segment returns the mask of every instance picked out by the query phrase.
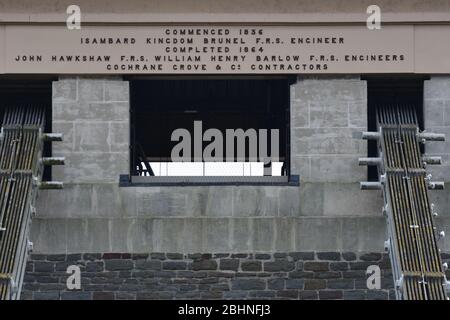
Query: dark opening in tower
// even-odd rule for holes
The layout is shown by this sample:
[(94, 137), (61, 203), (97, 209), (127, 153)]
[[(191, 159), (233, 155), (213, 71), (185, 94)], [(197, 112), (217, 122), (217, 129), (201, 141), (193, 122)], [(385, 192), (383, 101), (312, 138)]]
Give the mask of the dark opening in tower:
[(131, 93), (131, 176), (289, 176), (289, 133), (290, 79), (286, 77), (247, 77), (205, 78), (191, 77), (187, 78), (148, 80), (132, 80), (130, 89)]
[[(427, 78), (412, 76), (370, 76), (366, 77), (368, 89), (368, 131), (377, 131), (377, 108), (393, 108), (397, 106), (411, 108), (415, 110), (417, 115), (420, 130), (424, 130), (423, 103), (423, 81)], [(376, 141), (368, 140), (368, 157), (376, 157), (378, 154), (377, 145)], [(378, 175), (377, 168), (373, 166), (368, 166), (368, 181), (378, 181)]]
[[(0, 78), (0, 127), (3, 120), (5, 111), (8, 108), (43, 108), (45, 111), (45, 132), (52, 132), (52, 79), (48, 78), (42, 79), (19, 77), (7, 77), (3, 78)], [(51, 181), (51, 166), (45, 166), (42, 179), (45, 181)], [(51, 148), (51, 142), (44, 142), (44, 157), (50, 157), (52, 153)]]

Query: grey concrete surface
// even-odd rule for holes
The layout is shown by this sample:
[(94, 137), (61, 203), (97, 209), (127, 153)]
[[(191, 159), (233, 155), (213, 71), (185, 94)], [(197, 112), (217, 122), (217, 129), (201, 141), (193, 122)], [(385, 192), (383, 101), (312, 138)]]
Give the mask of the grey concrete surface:
[(367, 88), (366, 81), (362, 81), (357, 77), (299, 77), (298, 81), (291, 86), (291, 156), (292, 162), (291, 171), (295, 174), (300, 174), (302, 181), (315, 182), (354, 182), (364, 180), (366, 173), (366, 169), (358, 166), (357, 159), (361, 156), (365, 156), (367, 152), (366, 142), (359, 139), (354, 139), (354, 133), (366, 130), (367, 126)]
[[(53, 87), (53, 131), (65, 134), (64, 142), (54, 143), (53, 151), (55, 156), (66, 156), (66, 166), (54, 168), (54, 179), (65, 181), (65, 189), (60, 191), (41, 191), (37, 200), (37, 218), (33, 221), (32, 234), (36, 253), (119, 252), (221, 252), (321, 250), (382, 251), (385, 238), (385, 222), (381, 215), (382, 197), (378, 191), (359, 191), (359, 182), (366, 179), (366, 167), (358, 167), (357, 158), (366, 155), (366, 143), (353, 138), (353, 134), (366, 129), (366, 83), (354, 77), (315, 77), (301, 78), (292, 88), (292, 148), (293, 174), (301, 174), (301, 187), (285, 186), (262, 186), (118, 187), (119, 174), (128, 173), (129, 92), (128, 83), (117, 77), (105, 78), (62, 77)], [(425, 124), (428, 131), (447, 132), (450, 126), (445, 114), (450, 114), (450, 77), (432, 77), (425, 85)], [(446, 190), (429, 192), (441, 217), (437, 224), (438, 229), (450, 232), (450, 193)], [(444, 166), (428, 167), (438, 180), (448, 180), (450, 146), (446, 143), (427, 143), (427, 152), (431, 155), (443, 155)], [(440, 248), (449, 251), (450, 242), (445, 240)]]

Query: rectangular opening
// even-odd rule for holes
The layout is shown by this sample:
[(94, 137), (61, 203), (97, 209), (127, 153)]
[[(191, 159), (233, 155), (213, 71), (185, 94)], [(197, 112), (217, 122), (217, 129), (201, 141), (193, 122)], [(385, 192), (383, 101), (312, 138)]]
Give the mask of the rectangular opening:
[[(385, 106), (393, 106), (397, 105), (406, 106), (410, 106), (415, 109), (418, 117), (420, 131), (424, 129), (423, 104), (423, 83), (426, 78), (421, 76), (396, 76), (392, 77), (378, 76), (366, 77), (368, 89), (368, 131), (377, 131), (376, 114), (378, 107)], [(377, 142), (369, 139), (368, 144), (368, 157), (378, 157)], [(377, 168), (374, 166), (368, 166), (368, 181), (379, 181)]]
[(211, 182), (288, 181), (289, 173), (289, 133), (290, 79), (286, 77), (270, 78), (239, 78), (235, 77), (219, 78), (192, 78), (132, 80), (130, 85), (131, 103), (131, 182), (165, 181), (172, 182)]
[[(4, 111), (10, 107), (31, 107), (36, 106), (45, 108), (45, 132), (52, 132), (52, 79), (48, 78), (36, 78), (14, 77), (7, 77), (3, 78), (0, 78), (0, 126), (3, 120)], [(45, 166), (42, 179), (45, 181), (51, 181), (51, 166)], [(52, 155), (51, 142), (44, 142), (44, 157), (49, 157)]]

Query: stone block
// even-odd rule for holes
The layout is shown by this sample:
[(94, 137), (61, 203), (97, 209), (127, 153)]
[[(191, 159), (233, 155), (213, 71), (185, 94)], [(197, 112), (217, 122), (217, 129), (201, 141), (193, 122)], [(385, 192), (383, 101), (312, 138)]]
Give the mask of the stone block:
[(53, 102), (69, 102), (76, 101), (77, 99), (77, 80), (75, 79), (66, 79), (62, 80), (54, 81), (52, 83), (52, 96)]
[(253, 219), (252, 224), (253, 222), (253, 249), (256, 251), (264, 251), (271, 250), (272, 247), (275, 227), (274, 223), (274, 219), (270, 218), (259, 218), (257, 219)]
[(312, 101), (309, 103), (310, 125), (311, 128), (332, 127), (347, 127), (348, 125), (349, 114), (348, 103), (332, 101)]
[(91, 292), (77, 291), (70, 291), (66, 292), (62, 292), (61, 295), (61, 300), (92, 300), (92, 294)]
[(328, 300), (342, 299), (343, 297), (343, 291), (341, 290), (319, 290), (319, 299)]
[(299, 291), (297, 290), (280, 290), (278, 291), (277, 291), (276, 295), (278, 298), (287, 299), (298, 299), (299, 293)]
[(233, 290), (263, 290), (266, 288), (266, 284), (264, 280), (258, 279), (236, 279), (231, 281), (232, 289)]
[(366, 154), (366, 141), (354, 138), (354, 133), (364, 131), (364, 128), (293, 128), (291, 144), (296, 146), (292, 148), (293, 152), (293, 155), (318, 155), (359, 154)]
[(286, 289), (296, 289), (303, 290), (304, 286), (304, 280), (300, 279), (286, 279)]
[(54, 156), (63, 155), (66, 153), (74, 151), (74, 123), (70, 122), (62, 122), (57, 120), (52, 122), (52, 132), (57, 133), (63, 133), (63, 141), (57, 142), (52, 143), (52, 153)]
[(271, 290), (281, 290), (285, 289), (285, 279), (279, 278), (275, 278), (273, 279), (268, 279), (267, 282), (267, 288)]
[(242, 261), (241, 266), (241, 270), (244, 271), (262, 271), (262, 265), (261, 261), (253, 260), (254, 261), (248, 260), (250, 261)]
[(222, 270), (228, 270), (237, 271), (239, 267), (239, 259), (220, 259), (220, 267), (218, 267)]
[(203, 187), (195, 187), (187, 189), (183, 188), (178, 192), (185, 195), (186, 201), (185, 211), (184, 215), (191, 216), (214, 217), (228, 217), (233, 215), (233, 206), (229, 204), (233, 204), (233, 187), (229, 186), (207, 186)]
[(185, 239), (181, 236), (177, 237), (172, 236), (175, 234), (179, 235), (183, 235), (184, 227), (184, 219), (180, 219), (176, 218), (168, 219), (159, 218), (157, 219), (153, 219), (152, 238), (154, 251), (161, 252), (183, 252), (183, 248)]
[(365, 300), (366, 296), (365, 291), (363, 290), (345, 290), (343, 296), (344, 300)]
[(339, 155), (337, 156), (331, 155), (329, 156), (315, 156), (311, 157), (311, 176), (309, 181), (320, 182), (339, 182), (343, 183), (364, 181), (366, 179), (367, 169), (358, 165), (358, 155), (350, 156)]
[(99, 121), (103, 122), (116, 121), (124, 122), (129, 120), (130, 110), (129, 102), (106, 102), (100, 101), (96, 102), (88, 101), (81, 101), (61, 103), (53, 101), (53, 119), (57, 121), (73, 122), (94, 121)]
[(444, 126), (444, 118), (445, 100), (436, 100), (424, 100), (424, 119), (425, 129), (430, 128), (438, 126)]
[(164, 217), (171, 216), (182, 216), (186, 215), (186, 205), (187, 197), (185, 191), (181, 188), (161, 188), (158, 187), (154, 188), (137, 188), (134, 190), (136, 193), (136, 202), (137, 214), (140, 216)]
[(43, 190), (40, 192), (36, 202), (37, 211), (40, 217), (55, 217), (59, 218), (64, 217), (81, 217), (89, 215), (90, 216), (93, 212), (92, 195), (93, 189), (91, 185), (83, 185), (65, 184), (63, 189), (56, 192), (52, 190)]
[(226, 251), (230, 250), (230, 226), (229, 219), (209, 218), (203, 221), (204, 230), (205, 234), (205, 242), (202, 244), (207, 252), (217, 252)]
[(352, 128), (367, 128), (367, 100), (360, 100), (362, 101), (357, 101), (349, 102), (348, 105), (348, 126)]
[(129, 122), (109, 122), (109, 136), (108, 143), (110, 144), (110, 148), (111, 152), (124, 152), (128, 153), (129, 149), (129, 133), (130, 129), (129, 126)]
[(302, 300), (316, 300), (318, 299), (318, 295), (317, 291), (313, 290), (302, 290), (304, 291), (299, 291), (299, 299)]
[(264, 262), (264, 271), (267, 272), (282, 272), (282, 271), (286, 272), (294, 270), (295, 266), (295, 263), (291, 261), (285, 260), (277, 260), (275, 261), (270, 261)]
[(316, 290), (325, 289), (326, 287), (326, 280), (320, 279), (308, 279), (304, 280), (304, 290)]
[(298, 81), (295, 86), (295, 98), (304, 100), (305, 101), (342, 101), (367, 100), (367, 88), (366, 81), (362, 81), (358, 79), (322, 79), (306, 79)]
[(362, 253), (359, 258), (360, 260), (367, 261), (378, 261), (382, 259), (381, 253), (375, 252), (371, 252), (369, 253)]
[(447, 76), (434, 76), (429, 80), (424, 81), (424, 99), (427, 100), (433, 99), (450, 100), (450, 78)]
[(279, 204), (278, 205), (278, 216), (283, 217), (295, 217), (299, 216), (301, 205), (302, 204), (301, 197), (302, 187), (280, 187), (278, 191)]
[(331, 279), (327, 280), (328, 289), (354, 289), (354, 280), (352, 279)]
[(310, 260), (314, 260), (314, 252), (290, 252), (288, 255), (295, 261), (301, 260), (299, 261)]
[(367, 290), (366, 296), (368, 300), (388, 300), (389, 298), (388, 293), (387, 291), (377, 290)]
[(353, 252), (343, 252), (342, 255), (343, 259), (347, 261), (351, 261), (356, 260), (356, 254)]
[(330, 270), (333, 271), (344, 271), (348, 270), (349, 267), (347, 262), (331, 262), (330, 265)]
[(71, 183), (115, 182), (117, 183), (119, 175), (128, 172), (129, 168), (128, 164), (129, 162), (128, 155), (119, 153), (98, 153), (81, 152), (75, 153), (66, 154), (66, 162), (64, 166), (57, 166), (53, 167), (53, 179), (56, 180), (63, 181), (66, 183)]
[(341, 259), (341, 255), (340, 252), (317, 252), (317, 256), (319, 260), (327, 260), (338, 261)]
[(110, 81), (106, 80), (105, 83), (105, 101), (129, 101), (129, 82), (127, 81)]
[(78, 101), (104, 101), (104, 84), (105, 80), (101, 78), (97, 79), (93, 78), (78, 78)]
[(84, 122), (82, 123), (75, 123), (74, 146), (74, 150), (78, 152), (111, 152), (110, 147), (111, 143), (110, 138), (109, 124), (105, 122)]
[(34, 252), (39, 253), (65, 253), (67, 248), (67, 223), (65, 219), (45, 219), (35, 218), (32, 225), (30, 237), (34, 244)]
[(195, 261), (193, 262), (191, 266), (192, 270), (196, 271), (201, 270), (217, 270), (217, 263), (215, 260), (211, 260), (205, 259), (206, 260), (201, 259), (203, 260)]
[[(310, 181), (311, 179), (310, 158), (309, 156), (305, 156), (291, 155), (291, 173), (294, 174), (299, 175), (302, 182), (305, 181)], [(293, 155), (295, 151), (296, 152), (295, 146), (294, 145), (292, 149)]]
[(111, 259), (109, 260), (105, 260), (105, 269), (109, 271), (113, 271), (132, 270), (133, 268), (133, 264), (132, 260), (118, 259)]
[(34, 292), (34, 300), (58, 300), (60, 299), (60, 295), (59, 292), (51, 291), (49, 292)]
[(295, 237), (295, 223), (293, 223), (292, 219), (288, 218), (281, 218), (274, 220), (276, 233), (274, 237), (275, 243), (275, 251), (290, 251), (295, 249), (295, 245), (294, 241)]
[(183, 261), (164, 261), (162, 265), (163, 269), (166, 270), (185, 270), (187, 267), (187, 262)]
[[(321, 186), (317, 183), (315, 183), (310, 187), (311, 191), (304, 197), (305, 202), (309, 203), (309, 208), (313, 208), (314, 205), (312, 201), (322, 199), (317, 199), (313, 190), (317, 190), (317, 193), (323, 193), (323, 215), (328, 216), (379, 216), (383, 205), (383, 200), (378, 191), (361, 191), (360, 189), (359, 182), (352, 182), (350, 183), (325, 183)], [(318, 207), (322, 207), (319, 203)]]
[(341, 222), (339, 219), (327, 218), (303, 218), (296, 221), (296, 242), (297, 250), (316, 250), (320, 251), (331, 250), (336, 250), (339, 245), (339, 240), (341, 236)]
[(309, 119), (310, 111), (309, 107), (309, 103), (298, 99), (291, 99), (291, 128), (295, 128), (308, 127), (310, 126)]
[(324, 262), (310, 261), (306, 261), (304, 264), (304, 270), (307, 271), (328, 271), (329, 269), (329, 262)]
[(233, 216), (239, 217), (242, 216), (277, 216), (278, 210), (278, 192), (274, 192), (275, 187), (256, 187), (241, 186), (237, 188), (233, 188)]

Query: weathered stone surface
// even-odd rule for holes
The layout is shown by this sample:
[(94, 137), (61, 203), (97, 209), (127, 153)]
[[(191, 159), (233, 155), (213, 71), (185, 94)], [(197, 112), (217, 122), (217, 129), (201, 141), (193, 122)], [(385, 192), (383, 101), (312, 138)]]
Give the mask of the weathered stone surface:
[(262, 271), (262, 265), (261, 261), (242, 261), (241, 266), (242, 271)]
[(285, 280), (283, 279), (278, 278), (274, 279), (270, 279), (267, 281), (267, 285), (268, 289), (273, 290), (280, 290), (285, 289)]
[(201, 260), (197, 261), (194, 261), (192, 264), (192, 270), (216, 270), (217, 268), (217, 262), (214, 260)]
[(133, 262), (130, 260), (126, 260), (113, 259), (109, 260), (105, 260), (105, 269), (111, 271), (131, 270), (132, 270), (133, 266)]
[(164, 270), (185, 270), (187, 267), (187, 262), (181, 261), (164, 261), (162, 266)]
[(319, 293), (319, 299), (325, 299), (323, 300), (334, 299), (342, 299), (343, 297), (343, 291), (339, 290), (320, 290)]
[[(257, 255), (253, 253), (231, 254), (227, 253), (184, 255), (177, 253), (152, 253), (148, 254), (110, 253), (101, 254), (95, 253), (77, 254), (33, 255), (28, 262), (23, 289), (23, 299), (113, 300), (138, 299), (383, 299), (394, 298), (392, 275), (390, 269), (382, 269), (382, 289), (371, 292), (367, 289), (365, 270), (349, 270), (345, 268), (349, 263), (358, 266), (371, 262), (358, 260), (349, 262), (330, 260), (342, 256), (340, 252), (326, 252), (295, 253), (277, 252), (257, 257), (265, 259), (256, 259)], [(65, 284), (68, 276), (65, 270), (72, 257), (82, 270), (81, 290), (68, 291)], [(387, 256), (375, 252), (366, 258), (374, 257), (389, 261)], [(361, 257), (368, 253), (358, 253), (354, 256)], [(38, 270), (51, 270), (54, 266), (56, 271), (35, 271)]]
[(389, 297), (388, 292), (379, 290), (367, 290), (366, 297), (369, 300), (387, 300)]
[(220, 269), (223, 270), (230, 270), (237, 271), (239, 267), (239, 259), (220, 259)]
[(168, 253), (166, 254), (167, 258), (168, 259), (175, 260), (179, 260), (183, 259), (183, 254), (177, 253)]
[(76, 291), (72, 291), (70, 292), (62, 292), (61, 295), (61, 300), (91, 300), (92, 298), (92, 293), (90, 292)]
[(58, 300), (60, 299), (60, 295), (59, 292), (35, 292), (34, 295), (34, 299), (37, 300)]
[(295, 260), (293, 261), (302, 260), (314, 260), (314, 252), (290, 252), (289, 255), (291, 257)]
[(314, 273), (312, 272), (296, 271), (292, 271), (294, 272), (289, 272), (289, 277), (292, 278), (312, 278), (314, 277)]
[(354, 280), (352, 279), (329, 279), (328, 281), (327, 279), (327, 284), (328, 288), (333, 289), (353, 289), (354, 287)]
[(269, 260), (271, 257), (271, 255), (269, 254), (268, 254), (259, 253), (255, 254), (255, 259), (265, 260)]
[(52, 262), (37, 261), (34, 265), (34, 268), (35, 272), (53, 272), (55, 268), (55, 264)]
[(331, 262), (330, 265), (330, 270), (333, 271), (344, 271), (348, 270), (348, 263), (346, 262)]
[(325, 289), (326, 287), (326, 282), (325, 280), (313, 279), (306, 279), (304, 283), (304, 289), (307, 290), (316, 290)]
[(304, 287), (304, 280), (300, 279), (287, 279), (285, 285), (286, 285), (286, 289), (303, 289)]
[(129, 83), (126, 81), (106, 81), (105, 84), (105, 101), (123, 101), (127, 102), (129, 98)]
[(297, 290), (280, 290), (278, 291), (277, 291), (276, 295), (278, 298), (291, 299), (298, 299), (299, 293), (299, 291)]
[(328, 271), (329, 269), (329, 262), (313, 262), (308, 261), (304, 263), (304, 270), (307, 271)]
[(51, 84), (53, 85), (52, 89), (53, 97), (52, 96), (53, 101), (58, 102), (71, 102), (76, 100), (77, 98), (77, 80), (75, 79), (65, 79), (63, 80), (55, 81)]
[(318, 292), (313, 290), (314, 291), (306, 290), (302, 290), (304, 291), (299, 291), (299, 299), (302, 300), (317, 300), (318, 298)]
[(360, 260), (367, 261), (379, 261), (381, 258), (381, 253), (366, 253), (359, 256)]
[(237, 280), (232, 280), (232, 289), (235, 290), (261, 290), (265, 289), (266, 285), (264, 281), (263, 280), (255, 279), (235, 279)]
[(135, 263), (135, 268), (141, 270), (161, 270), (162, 266), (162, 265), (161, 261), (157, 260), (137, 260)]
[(275, 260), (277, 261), (264, 262), (264, 271), (267, 272), (291, 271), (295, 269), (295, 263), (291, 261), (283, 260)]
[(356, 254), (352, 252), (343, 252), (342, 255), (343, 259), (347, 261), (351, 261), (356, 260)]
[(366, 298), (366, 294), (365, 291), (361, 290), (345, 290), (343, 296), (344, 300), (363, 300)]
[(321, 260), (331, 260), (336, 261), (340, 260), (341, 256), (342, 255), (338, 252), (318, 252), (317, 255), (318, 259)]

